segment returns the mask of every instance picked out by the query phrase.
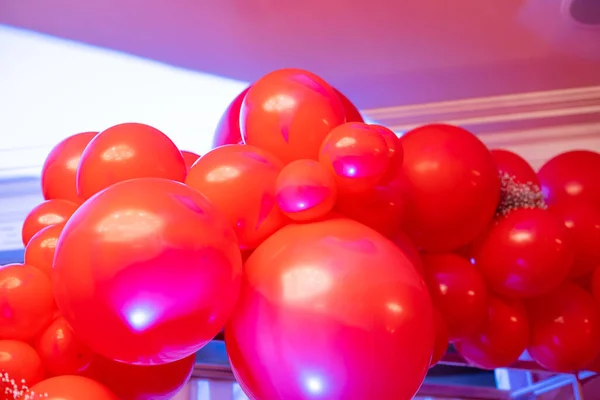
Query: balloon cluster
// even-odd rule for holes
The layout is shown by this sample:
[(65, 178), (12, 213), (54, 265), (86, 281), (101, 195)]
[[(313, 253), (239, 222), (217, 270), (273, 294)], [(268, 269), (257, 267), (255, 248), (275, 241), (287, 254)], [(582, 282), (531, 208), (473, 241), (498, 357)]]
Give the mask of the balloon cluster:
[(549, 161), (537, 175), (522, 157), (504, 150), (489, 150), (475, 135), (459, 127), (435, 124), (415, 128), (399, 138), (384, 126), (366, 124), (350, 101), (318, 76), (300, 69), (283, 69), (264, 76), (237, 97), (221, 119), (211, 151), (201, 156), (181, 150), (160, 130), (135, 122), (71, 136), (53, 148), (44, 165), (41, 184), (46, 201), (32, 210), (23, 224), (25, 263), (0, 267), (0, 388), (16, 399), (150, 400), (170, 398), (191, 377), (195, 353), (223, 329), (233, 372), (247, 395), (253, 399), (410, 399), (421, 385), (429, 367), (441, 360), (450, 341), (473, 366), (493, 368), (511, 365), (526, 349), (539, 364), (553, 371), (574, 371), (590, 367), (600, 350), (600, 154), (587, 151), (566, 152)]

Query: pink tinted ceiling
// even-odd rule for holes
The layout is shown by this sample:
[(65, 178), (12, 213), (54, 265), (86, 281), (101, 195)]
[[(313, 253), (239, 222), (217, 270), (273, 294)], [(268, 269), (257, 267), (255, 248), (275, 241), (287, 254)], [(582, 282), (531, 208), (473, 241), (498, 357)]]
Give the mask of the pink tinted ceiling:
[(283, 67), (300, 67), (318, 73), (348, 95), (362, 108), (368, 108), (600, 84), (600, 30), (578, 26), (561, 12), (563, 0), (394, 0), (111, 0), (93, 1), (71, 0), (0, 0), (0, 22), (53, 35), (122, 51), (179, 66), (238, 79), (251, 81), (271, 70)]

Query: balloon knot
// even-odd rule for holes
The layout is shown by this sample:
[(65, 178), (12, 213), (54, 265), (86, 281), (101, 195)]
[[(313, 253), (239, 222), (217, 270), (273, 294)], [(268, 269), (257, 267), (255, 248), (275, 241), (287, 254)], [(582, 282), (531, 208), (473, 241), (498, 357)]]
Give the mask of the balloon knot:
[(543, 195), (539, 186), (531, 182), (524, 183), (520, 183), (516, 181), (515, 177), (504, 172), (500, 172), (500, 177), (501, 183), (500, 200), (496, 212), (496, 217), (505, 216), (515, 210), (524, 208), (531, 209), (533, 208), (546, 209), (547, 206), (543, 199)]

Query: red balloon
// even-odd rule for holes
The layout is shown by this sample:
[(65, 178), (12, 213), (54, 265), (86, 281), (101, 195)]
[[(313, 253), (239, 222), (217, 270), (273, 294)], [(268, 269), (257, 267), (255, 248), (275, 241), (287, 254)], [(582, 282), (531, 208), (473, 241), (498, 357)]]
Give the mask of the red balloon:
[(366, 124), (365, 123), (344, 123), (334, 128), (324, 140), (319, 153), (319, 161), (329, 169), (335, 178), (340, 191), (354, 193), (367, 191), (375, 186), (389, 170), (391, 161), (386, 140), (377, 130)]
[(418, 250), (414, 244), (408, 236), (401, 231), (397, 231), (391, 238), (392, 242), (398, 246), (410, 260), (417, 270), (423, 277), (425, 273), (423, 262), (420, 254)]
[(25, 250), (24, 257), (25, 263), (34, 267), (45, 273), (50, 279), (55, 250), (59, 237), (64, 227), (65, 223), (60, 223), (61, 224), (47, 226), (35, 234), (28, 243)]
[(194, 163), (201, 157), (197, 154), (189, 151), (181, 151), (187, 170), (189, 170)]
[(53, 148), (45, 160), (42, 170), (41, 180), (43, 195), (46, 200), (57, 199), (62, 199), (71, 201), (77, 203), (81, 203), (82, 199), (77, 195), (76, 178), (77, 170), (82, 153), (89, 142), (96, 136), (98, 132), (87, 132), (74, 135), (67, 138), (62, 141)]
[(343, 106), (345, 113), (345, 122), (364, 122), (362, 116), (356, 106), (343, 94), (337, 89), (333, 88), (340, 100)]
[(526, 309), (520, 301), (503, 299), (492, 295), (488, 301), (488, 311), (486, 320), (477, 333), (454, 344), (456, 349), (471, 365), (484, 369), (492, 369), (506, 367), (517, 361), (526, 348), (529, 342), (529, 324)]
[(221, 117), (213, 136), (212, 148), (230, 144), (238, 144), (242, 142), (242, 137), (240, 129), (240, 110), (244, 99), (250, 87), (248, 87), (237, 96), (230, 104)]
[(121, 400), (105, 386), (91, 379), (85, 377), (72, 375), (61, 375), (63, 376), (54, 377), (40, 382), (32, 387), (29, 394), (34, 399), (39, 397), (45, 400)]
[(180, 183), (158, 178), (141, 178), (114, 185), (83, 204), (65, 227), (57, 246), (52, 277), (55, 297), (60, 310), (79, 339), (97, 353), (114, 360), (134, 364), (156, 364), (172, 362), (195, 352), (207, 343), (222, 329), (236, 302), (241, 281), (241, 255), (233, 231), (223, 216), (198, 192)]
[(574, 250), (574, 263), (570, 273), (571, 277), (581, 277), (592, 272), (594, 268), (600, 264), (600, 208), (595, 206), (591, 201), (584, 199), (578, 199), (566, 200), (556, 203), (549, 207), (550, 212), (562, 221), (567, 231), (567, 236), (569, 240), (569, 246)]
[(75, 374), (83, 372), (90, 364), (94, 358), (94, 354), (89, 348), (76, 338), (71, 328), (63, 317), (59, 316), (45, 329), (36, 342), (36, 349), (46, 370), (51, 376)]
[(276, 181), (282, 167), (281, 162), (270, 154), (254, 146), (238, 145), (227, 145), (212, 150), (201, 158), (189, 172), (186, 181), (187, 185), (199, 191), (221, 212), (228, 218), (230, 224), (236, 232), (239, 244), (242, 249), (250, 249), (254, 248), (283, 225), (284, 221), (283, 215), (277, 206), (276, 191)]
[(414, 240), (418, 247), (430, 252), (443, 252), (457, 249), (470, 243), (490, 222), (494, 216), (499, 199), (500, 183), (497, 168), (489, 151), (477, 137), (462, 128), (446, 125), (434, 124), (420, 127), (406, 133), (400, 139), (404, 152), (402, 181), (403, 189), (406, 193), (406, 216), (403, 226), (404, 231)]
[(584, 150), (577, 150), (563, 153), (556, 156), (543, 165), (538, 174), (542, 189), (546, 202), (550, 205), (571, 197), (584, 197), (591, 201), (598, 207), (600, 207), (600, 174), (600, 153)]
[(595, 359), (600, 352), (600, 328), (599, 311), (591, 295), (575, 284), (567, 282), (554, 291), (528, 301), (527, 306), (531, 332), (528, 352), (535, 361), (543, 367), (555, 372), (561, 372), (570, 373), (582, 370)]
[(171, 400), (188, 381), (193, 371), (195, 363), (195, 354), (169, 364), (145, 366), (128, 365), (109, 360), (99, 356), (94, 360), (90, 368), (84, 374), (104, 384), (116, 394), (120, 400)]
[(370, 125), (370, 127), (378, 132), (386, 141), (388, 152), (388, 157), (390, 161), (389, 167), (387, 172), (382, 179), (381, 183), (385, 183), (395, 179), (403, 164), (404, 154), (400, 140), (394, 132), (384, 126), (376, 125)]
[(335, 127), (345, 122), (344, 108), (334, 89), (321, 78), (309, 72), (298, 69), (281, 69), (266, 75), (251, 86), (243, 101), (240, 113), (240, 125), (244, 143), (261, 148), (273, 154), (286, 164), (297, 159), (317, 159), (321, 145), (327, 134)]
[(430, 365), (430, 368), (434, 366), (439, 363), (448, 350), (449, 342), (448, 330), (447, 325), (443, 316), (438, 310), (434, 308), (434, 316), (435, 338), (433, 353)]
[(23, 391), (23, 387), (29, 387), (44, 379), (44, 370), (40, 358), (34, 349), (28, 344), (22, 341), (8, 340), (0, 340), (0, 393), (5, 395), (4, 399), (8, 399), (7, 395), (11, 394), (15, 395)]
[(284, 167), (279, 174), (276, 183), (276, 196), (279, 207), (285, 215), (294, 220), (303, 221), (316, 220), (328, 214), (333, 208), (337, 198), (337, 188), (334, 176), (321, 164), (317, 161), (305, 159), (294, 161)]
[(423, 254), (422, 257), (425, 269), (425, 279), (434, 304), (444, 318), (448, 329), (448, 336), (451, 341), (459, 340), (469, 336), (475, 332), (485, 320), (488, 303), (488, 293), (482, 277), (473, 265), (468, 261), (454, 254)]
[(543, 295), (557, 288), (565, 279), (569, 273), (573, 264), (573, 253), (569, 247), (566, 229), (552, 214), (545, 210), (537, 209), (519, 209), (498, 220), (474, 250), (476, 263), (490, 288), (498, 294), (511, 298), (523, 298)]
[(138, 123), (126, 123), (116, 125), (101, 132), (93, 138), (86, 148), (81, 158), (77, 174), (77, 189), (80, 197), (87, 199), (102, 190), (116, 183), (132, 179), (149, 177), (162, 178), (183, 182), (186, 175), (187, 168), (182, 154), (172, 141), (162, 132), (150, 126)]
[(26, 247), (34, 235), (46, 227), (63, 223), (67, 221), (78, 208), (78, 204), (66, 200), (58, 199), (46, 201), (35, 207), (28, 215), (24, 221), (22, 229), (22, 241)]
[(50, 323), (55, 310), (55, 306), (50, 279), (43, 272), (31, 266), (20, 264), (11, 264), (0, 267), (0, 338), (28, 341), (32, 339), (45, 327)]
[(285, 226), (258, 247), (246, 263), (242, 292), (238, 306), (225, 330), (226, 347), (236, 376), (246, 394), (253, 399), (411, 399), (423, 381), (431, 360), (434, 338), (432, 305), (424, 283), (412, 264), (392, 242), (363, 225), (347, 219), (332, 219), (321, 222)]
[(587, 288), (585, 287), (583, 288), (591, 292), (599, 307), (600, 307), (600, 263), (594, 270), (590, 278), (589, 283)]
[(519, 155), (510, 151), (502, 149), (492, 149), (491, 153), (500, 173), (503, 173), (513, 177), (516, 182), (521, 183), (531, 183), (540, 186), (540, 183), (536, 173), (527, 161)]

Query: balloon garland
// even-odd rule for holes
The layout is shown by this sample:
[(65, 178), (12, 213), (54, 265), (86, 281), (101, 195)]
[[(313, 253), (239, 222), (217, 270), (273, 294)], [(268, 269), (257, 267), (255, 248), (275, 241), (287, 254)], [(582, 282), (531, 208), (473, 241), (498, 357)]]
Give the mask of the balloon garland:
[(49, 154), (42, 171), (42, 191), (46, 201), (34, 208), (24, 221), (25, 263), (2, 266), (0, 275), (0, 392), (13, 399), (159, 400), (169, 398), (187, 382), (194, 365), (194, 354), (223, 329), (232, 369), (245, 393), (253, 400), (356, 399), (411, 399), (451, 342), (472, 366), (489, 369), (512, 365), (526, 349), (539, 365), (557, 373), (599, 368), (600, 345), (600, 153), (574, 150), (551, 158), (537, 174), (521, 156), (504, 149), (489, 150), (475, 135), (460, 127), (436, 123), (416, 128), (399, 138), (383, 126), (366, 124), (350, 100), (318, 76), (297, 68), (271, 72), (240, 93), (223, 115), (214, 137), (213, 150), (203, 155), (180, 150), (162, 131), (140, 123), (124, 123), (99, 132), (78, 133), (60, 142)]

